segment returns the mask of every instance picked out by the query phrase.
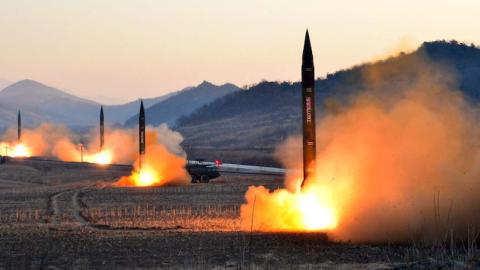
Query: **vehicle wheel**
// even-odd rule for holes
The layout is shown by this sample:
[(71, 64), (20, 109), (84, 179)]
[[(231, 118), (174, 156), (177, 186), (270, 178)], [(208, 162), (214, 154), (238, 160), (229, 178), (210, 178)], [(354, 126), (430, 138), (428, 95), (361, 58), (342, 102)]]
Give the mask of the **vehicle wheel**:
[(202, 175), (200, 178), (200, 182), (203, 183), (208, 183), (210, 179), (209, 176), (205, 175)]
[(191, 175), (191, 182), (194, 183), (198, 183), (199, 181), (199, 180), (198, 176), (194, 175)]

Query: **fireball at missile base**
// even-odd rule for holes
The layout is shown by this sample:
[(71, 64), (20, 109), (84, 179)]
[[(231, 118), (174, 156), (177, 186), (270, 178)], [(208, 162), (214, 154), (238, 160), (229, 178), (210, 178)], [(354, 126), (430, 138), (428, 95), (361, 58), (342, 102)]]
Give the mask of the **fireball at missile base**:
[(319, 1), (101, 1), (0, 1), (0, 109), (0, 270), (7, 269), (386, 269), (480, 269), (480, 37), (477, 25), (480, 1)]
[(21, 138), (22, 130), (21, 119), (21, 114), (20, 109), (17, 114), (17, 141), (8, 143), (6, 142), (0, 142), (0, 153), (1, 153), (5, 156), (24, 158), (22, 157), (28, 157), (32, 156), (31, 150), (29, 149), (27, 145), (23, 144)]
[[(462, 99), (450, 98), (459, 104), (445, 103), (443, 97), (452, 95), (449, 90), (432, 84), (427, 77), (413, 86), (406, 89), (404, 99), (391, 101), (394, 110), (386, 110), (382, 103), (368, 95), (360, 96), (343, 112), (316, 120), (315, 81), (313, 54), (308, 30), (304, 38), (301, 73), (302, 136), (293, 136), (277, 147), (277, 153), (286, 170), (283, 187), (270, 190), (263, 186), (250, 186), (245, 194), (245, 200), (239, 209), (239, 226), (236, 230), (255, 232), (326, 232), (332, 239), (361, 241), (390, 239), (402, 241), (410, 234), (406, 230), (418, 217), (417, 210), (421, 212), (427, 207), (422, 202), (417, 209), (406, 196), (412, 185), (411, 180), (419, 177), (436, 178), (434, 185), (450, 198), (455, 191), (462, 192), (445, 177), (439, 177), (436, 172), (411, 164), (408, 160), (415, 160), (416, 164), (432, 163), (436, 166), (447, 163), (457, 164), (462, 168), (469, 168), (475, 162), (466, 161), (462, 164), (451, 162), (459, 157), (476, 153), (468, 153), (469, 135), (477, 132), (477, 128), (466, 120), (464, 108), (468, 108)], [(96, 163), (102, 167), (111, 164), (133, 164), (130, 175), (119, 176), (110, 186), (114, 188), (127, 187), (145, 188), (149, 187), (189, 185), (192, 179), (186, 169), (187, 161), (184, 151), (175, 151), (168, 145), (171, 140), (180, 150), (181, 136), (167, 127), (147, 128), (144, 104), (141, 100), (138, 121), (138, 129), (105, 128), (104, 107), (100, 108), (99, 131), (92, 131), (86, 144), (75, 143), (69, 130), (65, 126), (45, 123), (34, 129), (22, 129), (21, 114), (18, 110), (16, 140), (13, 135), (13, 129), (6, 131), (8, 140), (0, 143), (2, 156), (16, 157), (51, 156), (63, 161)], [(430, 154), (441, 146), (452, 155), (433, 158), (427, 162), (420, 153), (412, 150), (407, 157), (403, 149), (414, 149), (419, 143), (426, 147), (425, 153)], [(439, 130), (428, 142), (418, 135), (436, 118), (443, 120), (435, 127)], [(415, 191), (417, 201), (428, 201), (430, 187), (425, 183), (417, 183), (421, 188)], [(390, 204), (403, 205), (393, 210), (391, 215), (379, 214), (375, 204), (391, 210)], [(375, 229), (386, 233), (372, 235), (369, 228), (376, 217), (380, 224), (388, 224)], [(458, 145), (448, 145), (440, 134), (448, 134), (450, 138), (457, 138)], [(417, 121), (399, 131), (411, 115), (418, 115)], [(369, 184), (378, 191), (370, 194), (360, 183)], [(462, 205), (473, 205), (471, 195), (463, 197)], [(464, 175), (460, 181), (470, 183), (474, 176)], [(395, 153), (394, 159), (383, 149), (389, 149)], [(380, 161), (388, 170), (376, 167)], [(428, 68), (418, 65), (422, 72), (427, 72)], [(321, 148), (318, 156), (317, 142), (319, 138)], [(392, 181), (379, 182), (379, 176)], [(466, 220), (466, 216), (459, 214), (458, 220)], [(456, 164), (450, 171), (460, 171)], [(393, 134), (401, 134), (397, 141)], [(372, 119), (378, 122), (371, 127)], [(369, 220), (358, 217), (368, 216)]]
[[(313, 56), (309, 35), (307, 30), (305, 37), (302, 61), (302, 96), (303, 148), (303, 179), (295, 191), (281, 190), (274, 191), (272, 208), (277, 208), (278, 204), (282, 205), (285, 220), (278, 221), (272, 226), (263, 229), (269, 231), (325, 231), (333, 229), (337, 226), (338, 220), (337, 214), (328, 200), (328, 196), (323, 196), (322, 191), (305, 184), (316, 178), (316, 167), (315, 102), (315, 86)], [(145, 108), (141, 100), (138, 123), (138, 143), (139, 151), (134, 163), (134, 169), (130, 176), (123, 176), (113, 185), (119, 187), (125, 186), (144, 187), (171, 184), (186, 184), (189, 179), (185, 171), (183, 159), (167, 152), (162, 145), (152, 145), (153, 151), (157, 151), (155, 159), (152, 155), (147, 156), (147, 145), (145, 117)], [(108, 147), (108, 133), (105, 137), (104, 109), (101, 105), (99, 120), (98, 151), (92, 150), (92, 147), (86, 148), (82, 145), (76, 145), (67, 138), (62, 138), (62, 143), (56, 143), (54, 147), (59, 158), (66, 161), (79, 161), (107, 165), (112, 163), (115, 159), (116, 152)], [(18, 112), (18, 142), (9, 154), (13, 157), (31, 157), (30, 149), (21, 143), (21, 119), (20, 112)], [(175, 170), (182, 172), (172, 175), (163, 172), (170, 170), (164, 166), (153, 165), (161, 163), (173, 164)], [(249, 208), (247, 191), (247, 204), (242, 205), (241, 219), (248, 219)], [(176, 159), (180, 160), (176, 162), (170, 161)], [(256, 230), (262, 230), (259, 226)]]

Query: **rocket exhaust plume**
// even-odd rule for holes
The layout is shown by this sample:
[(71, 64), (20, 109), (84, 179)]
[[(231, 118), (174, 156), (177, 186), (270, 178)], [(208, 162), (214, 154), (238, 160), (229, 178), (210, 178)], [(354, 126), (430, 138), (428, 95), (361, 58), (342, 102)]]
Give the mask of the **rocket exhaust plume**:
[[(190, 183), (190, 177), (185, 168), (187, 162), (185, 157), (173, 151), (167, 147), (168, 141), (175, 141), (170, 130), (164, 125), (159, 128), (163, 128), (163, 132), (157, 132), (153, 130), (146, 132), (145, 119), (145, 112), (142, 100), (139, 115), (138, 139), (139, 149), (138, 157), (134, 165), (134, 170), (130, 176), (120, 178), (115, 184), (117, 186), (124, 186), (143, 187), (152, 186), (175, 185), (186, 185)], [(166, 141), (159, 143), (159, 135), (162, 135)], [(148, 142), (149, 152), (145, 151)], [(180, 142), (178, 142), (178, 149)]]
[(71, 140), (72, 135), (68, 132), (61, 138), (55, 142), (52, 150), (52, 154), (61, 160), (65, 161), (97, 163), (95, 164), (105, 165), (110, 164), (115, 161), (119, 161), (120, 159), (114, 160), (113, 151), (113, 147), (110, 145), (109, 147), (105, 147), (105, 136), (104, 117), (103, 106), (101, 106), (99, 118), (99, 133), (94, 134), (91, 131), (92, 142), (95, 141), (94, 143), (90, 143), (86, 145), (75, 143)]
[(105, 138), (104, 115), (103, 107), (102, 105), (100, 111), (99, 132), (99, 152), (94, 154), (87, 155), (86, 158), (87, 161), (104, 165), (112, 163), (112, 154), (110, 149), (105, 149), (104, 146), (105, 142)]
[(25, 146), (22, 142), (21, 133), (22, 135), (21, 115), (20, 110), (19, 109), (17, 116), (17, 143), (12, 150), (12, 156), (17, 157), (27, 157), (31, 156), (31, 152), (26, 145)]
[[(480, 148), (477, 141), (480, 136), (480, 111), (458, 92), (454, 72), (436, 62), (432, 62), (421, 51), (400, 60), (393, 59), (365, 67), (360, 81), (366, 90), (352, 94), (335, 113), (326, 114), (318, 121), (316, 133), (319, 150), (316, 159), (316, 178), (302, 179), (302, 136), (293, 136), (277, 148), (276, 155), (288, 170), (285, 181), (286, 188), (271, 191), (263, 187), (250, 186), (245, 195), (246, 203), (241, 206), (241, 223), (243, 229), (261, 231), (320, 231), (328, 233), (330, 239), (360, 243), (387, 242), (443, 243), (446, 235), (464, 242), (480, 229)], [(304, 182), (303, 189), (297, 189)]]
[[(160, 178), (151, 178), (153, 183), (158, 185), (160, 181), (164, 184), (175, 180), (177, 184), (182, 184), (184, 179), (189, 179), (184, 167), (186, 163), (185, 154), (180, 145), (183, 138), (178, 132), (174, 132), (165, 125), (162, 125), (145, 130), (145, 135), (143, 148), (149, 147), (148, 153), (152, 155), (151, 157), (144, 157), (145, 163), (142, 159), (142, 172), (147, 163), (149, 168), (157, 174), (163, 176)], [(115, 163), (118, 164), (130, 164), (134, 163), (135, 171), (139, 171), (138, 128), (124, 129), (115, 129), (106, 127), (104, 130), (103, 150), (99, 151), (101, 142), (99, 128), (92, 129), (87, 137), (88, 139), (84, 144), (84, 162), (95, 163), (102, 165)], [(68, 130), (57, 130), (44, 129), (48, 132), (55, 135), (48, 143), (48, 149), (51, 151), (43, 154), (54, 156), (61, 160), (78, 162), (81, 153), (78, 143), (75, 142), (74, 137)], [(136, 186), (135, 182), (130, 182), (128, 176), (126, 180), (121, 182), (123, 186)], [(157, 167), (157, 160), (163, 160), (162, 164)]]
[(316, 171), (316, 146), (315, 123), (315, 90), (314, 67), (312, 50), (308, 30), (306, 32), (303, 51), (302, 62), (302, 103), (303, 135), (303, 180), (301, 185), (302, 187), (307, 179), (316, 179), (315, 169)]
[[(104, 165), (110, 164), (115, 161), (117, 162), (121, 161), (126, 162), (123, 156), (121, 157), (114, 157), (113, 152), (115, 144), (111, 145), (105, 146), (105, 135), (104, 114), (103, 107), (101, 105), (99, 117), (99, 133), (94, 134), (92, 129), (90, 142), (86, 145), (75, 143), (71, 140), (72, 136), (68, 130), (60, 139), (56, 140), (53, 146), (52, 154), (61, 160), (78, 162), (79, 161), (93, 163)], [(123, 147), (126, 143), (120, 143)]]
[[(303, 177), (298, 177), (291, 190), (281, 189), (275, 191), (271, 194), (265, 187), (250, 187), (246, 194), (247, 204), (242, 205), (241, 210), (241, 217), (242, 221), (252, 219), (252, 228), (270, 231), (322, 231), (331, 230), (337, 227), (338, 223), (337, 213), (332, 204), (331, 197), (328, 191), (322, 188), (311, 187), (308, 183), (316, 181), (316, 172), (317, 168), (316, 159), (315, 103), (314, 96), (314, 72), (313, 57), (308, 30), (305, 36), (302, 60), (302, 99), (303, 145)], [(258, 218), (251, 216), (255, 213), (260, 213), (263, 217), (259, 220), (260, 224), (266, 223), (264, 227), (258, 227)]]
[(183, 139), (179, 133), (171, 130), (164, 124), (155, 129), (150, 127), (144, 134), (146, 138), (143, 140), (146, 144), (143, 148), (148, 147), (148, 151), (143, 153), (142, 155), (138, 154), (134, 164), (134, 169), (130, 176), (120, 178), (114, 185), (121, 187), (142, 187), (153, 186), (176, 185), (188, 185), (190, 182), (190, 176), (185, 168), (187, 161), (184, 153), (180, 146), (180, 144)]
[(22, 142), (22, 134), (21, 119), (21, 115), (20, 110), (18, 110), (17, 117), (17, 131), (16, 142), (15, 144), (14, 140), (10, 140), (10, 142), (6, 142), (0, 141), (0, 152), (2, 155), (14, 157), (29, 157), (33, 154), (30, 148)]

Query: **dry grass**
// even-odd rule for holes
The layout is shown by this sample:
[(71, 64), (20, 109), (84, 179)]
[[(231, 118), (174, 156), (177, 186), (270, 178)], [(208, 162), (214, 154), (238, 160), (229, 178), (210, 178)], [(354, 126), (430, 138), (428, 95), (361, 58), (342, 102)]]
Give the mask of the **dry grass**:
[[(268, 234), (244, 232), (239, 230), (239, 207), (244, 201), (244, 194), (249, 185), (265, 185), (272, 189), (280, 186), (282, 181), (268, 176), (251, 176), (227, 175), (208, 183), (177, 187), (147, 188), (115, 188), (95, 183), (113, 179), (126, 172), (87, 167), (81, 168), (51, 164), (37, 164), (32, 165), (18, 164), (0, 169), (0, 240), (0, 269), (48, 268), (115, 269), (136, 268), (241, 269), (263, 269), (372, 268), (385, 268), (392, 267), (425, 269), (442, 267), (457, 268), (480, 267), (478, 256), (478, 231), (470, 228), (464, 242), (450, 241), (453, 237), (445, 220), (449, 215), (440, 214), (437, 245), (431, 245), (421, 242), (414, 242), (410, 245), (357, 245), (325, 242), (325, 235), (313, 234)], [(76, 213), (86, 218), (91, 226), (81, 223)]]
[(82, 211), (84, 215), (91, 223), (102, 225), (107, 225), (114, 228), (125, 227), (146, 228), (144, 229), (155, 228), (176, 228), (195, 231), (238, 231), (240, 227), (238, 216), (239, 216), (239, 206), (233, 206), (228, 207), (213, 205), (197, 207), (187, 206), (170, 207), (166, 208), (158, 207), (147, 204), (144, 205), (140, 204), (135, 206), (96, 208), (88, 208)]

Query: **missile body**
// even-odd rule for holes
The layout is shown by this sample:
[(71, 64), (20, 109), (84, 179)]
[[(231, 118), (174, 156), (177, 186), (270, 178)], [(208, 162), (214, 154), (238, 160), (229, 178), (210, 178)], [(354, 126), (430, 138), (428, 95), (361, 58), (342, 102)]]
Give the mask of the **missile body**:
[(145, 114), (144, 110), (143, 101), (141, 101), (141, 104), (139, 116), (139, 151), (140, 159), (139, 157), (140, 163), (139, 162), (140, 168), (141, 168), (143, 156), (145, 155)]
[(19, 109), (17, 117), (17, 138), (18, 142), (21, 142), (21, 114)]
[(101, 106), (100, 115), (100, 151), (102, 151), (104, 146), (104, 119), (103, 106)]
[(303, 127), (303, 163), (304, 167), (303, 170), (304, 176), (302, 184), (302, 187), (307, 179), (316, 179), (316, 143), (315, 120), (315, 100), (314, 87), (315, 85), (313, 56), (309, 36), (308, 30), (307, 30), (304, 44), (302, 62), (302, 95)]

